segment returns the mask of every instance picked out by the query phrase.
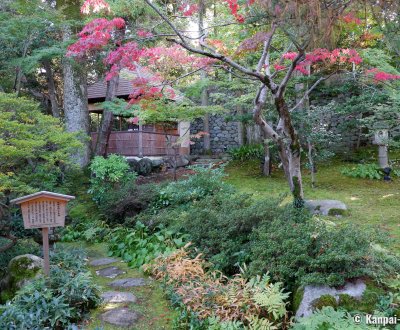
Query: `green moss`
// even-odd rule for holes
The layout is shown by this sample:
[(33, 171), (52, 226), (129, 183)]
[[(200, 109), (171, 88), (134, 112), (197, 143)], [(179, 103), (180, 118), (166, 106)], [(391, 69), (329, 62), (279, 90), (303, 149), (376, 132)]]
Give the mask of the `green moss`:
[(297, 311), (300, 306), (302, 300), (304, 295), (304, 289), (303, 287), (299, 287), (295, 292), (293, 296), (292, 303), (292, 309), (295, 313)]
[(330, 306), (334, 308), (336, 308), (338, 305), (336, 298), (330, 295), (322, 295), (321, 297), (313, 301), (312, 304), (313, 309), (318, 310), (322, 309), (323, 307)]
[(336, 208), (331, 208), (328, 213), (329, 216), (336, 216), (338, 215), (343, 216), (347, 215), (347, 210)]
[(362, 299), (357, 299), (346, 294), (339, 295), (339, 301), (338, 306), (348, 311), (357, 311), (365, 313), (372, 313), (376, 309), (376, 305), (378, 302), (380, 297), (385, 294), (385, 290), (377, 286), (373, 282), (368, 282), (367, 287), (364, 293), (361, 298)]
[[(306, 198), (315, 200), (330, 199), (343, 201), (352, 212), (341, 218), (331, 218), (336, 223), (352, 223), (358, 225), (362, 228), (369, 228), (373, 226), (383, 230), (393, 237), (390, 247), (395, 252), (400, 251), (400, 226), (398, 226), (398, 216), (400, 212), (400, 206), (398, 202), (400, 195), (400, 179), (396, 178), (389, 184), (383, 181), (348, 178), (340, 173), (342, 167), (349, 164), (336, 159), (319, 165), (317, 177), (317, 188), (311, 188), (311, 176), (303, 175), (303, 187)], [(249, 161), (245, 162), (231, 161), (226, 168), (227, 175), (226, 181), (236, 187), (239, 192), (253, 194), (254, 198), (277, 197), (287, 192), (287, 197), (284, 202), (291, 203), (290, 189), (282, 169), (274, 169), (270, 177), (265, 177), (259, 174), (259, 161)], [(390, 155), (392, 159), (400, 157), (400, 153)]]

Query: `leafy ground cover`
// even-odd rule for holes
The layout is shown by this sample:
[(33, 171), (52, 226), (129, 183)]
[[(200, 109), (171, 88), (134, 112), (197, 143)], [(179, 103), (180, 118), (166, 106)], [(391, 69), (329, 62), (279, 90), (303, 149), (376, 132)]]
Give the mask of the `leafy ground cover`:
[[(354, 178), (350, 178), (340, 173), (345, 166), (350, 166), (355, 164), (333, 161), (322, 165), (318, 168), (316, 189), (311, 188), (309, 175), (304, 170), (304, 183), (305, 195), (307, 199), (335, 199), (345, 202), (349, 209), (348, 215), (342, 218), (328, 217), (328, 219), (336, 223), (348, 222), (365, 227), (376, 226), (388, 232), (393, 239), (392, 246), (395, 251), (400, 251), (400, 223), (399, 219), (400, 209), (400, 181), (397, 177), (391, 182)], [(268, 196), (275, 197), (285, 192), (289, 193), (285, 179), (281, 170), (274, 170), (271, 177), (264, 177), (260, 175), (259, 162), (245, 162), (233, 161), (226, 168), (227, 177), (225, 181), (235, 186), (240, 191), (247, 193), (253, 193), (254, 198), (260, 198)]]

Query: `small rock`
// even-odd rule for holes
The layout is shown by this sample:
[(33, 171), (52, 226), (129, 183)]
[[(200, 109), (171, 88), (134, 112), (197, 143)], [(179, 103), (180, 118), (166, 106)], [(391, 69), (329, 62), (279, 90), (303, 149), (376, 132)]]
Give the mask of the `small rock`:
[(341, 213), (345, 212), (347, 210), (347, 206), (342, 202), (337, 200), (307, 200), (304, 205), (307, 208), (314, 214), (320, 214), (325, 216), (328, 215), (343, 215), (339, 213)]
[(100, 266), (101, 266), (113, 263), (118, 261), (117, 259), (111, 258), (101, 258), (99, 259), (95, 259), (90, 262), (89, 263), (90, 266), (95, 266), (93, 267)]
[(144, 278), (127, 278), (125, 279), (119, 279), (114, 281), (108, 284), (112, 287), (130, 287), (143, 286), (148, 284)]
[(101, 314), (100, 318), (104, 321), (110, 324), (122, 327), (129, 327), (136, 323), (139, 318), (139, 314), (137, 312), (131, 311), (127, 308), (116, 308), (108, 311), (102, 314)]
[(7, 270), (7, 276), (0, 281), (0, 292), (2, 299), (7, 300), (11, 299), (15, 294), (16, 292), (33, 279), (36, 278), (42, 274), (43, 264), (43, 259), (37, 256), (30, 254), (23, 255), (17, 256), (10, 260)]
[(96, 271), (96, 274), (100, 276), (110, 278), (114, 278), (119, 275), (124, 274), (125, 274), (125, 271), (122, 270), (117, 267), (113, 266), (105, 268)]
[(132, 294), (133, 293), (127, 292), (109, 291), (102, 293), (101, 298), (107, 303), (123, 303), (128, 302), (133, 303), (137, 301), (137, 297)]
[(361, 280), (357, 280), (356, 282), (347, 282), (342, 289), (338, 289), (327, 286), (321, 286), (309, 285), (305, 286), (303, 295), (302, 300), (298, 309), (296, 313), (296, 318), (302, 317), (306, 317), (312, 314), (313, 310), (312, 303), (323, 295), (330, 295), (334, 297), (338, 302), (340, 294), (346, 294), (357, 299), (361, 299), (364, 292), (366, 288), (366, 284)]

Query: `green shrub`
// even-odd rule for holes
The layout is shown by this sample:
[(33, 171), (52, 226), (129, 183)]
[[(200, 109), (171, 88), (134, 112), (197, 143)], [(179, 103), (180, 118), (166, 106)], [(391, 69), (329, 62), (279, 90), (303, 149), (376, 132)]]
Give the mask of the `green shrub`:
[(193, 169), (196, 173), (188, 177), (187, 179), (174, 182), (171, 183), (161, 190), (160, 194), (155, 206), (159, 208), (182, 205), (183, 204), (196, 202), (208, 196), (212, 196), (222, 192), (233, 192), (233, 187), (223, 182), (222, 180), (225, 175), (222, 169), (219, 168), (215, 169), (197, 167)]
[(85, 253), (81, 250), (63, 250), (50, 256), (52, 264), (49, 277), (42, 277), (33, 281), (29, 284), (23, 287), (12, 300), (5, 305), (0, 306), (0, 329), (42, 329), (46, 328), (57, 329), (69, 329), (73, 323), (80, 321), (85, 314), (92, 308), (101, 302), (98, 293), (98, 288), (92, 283), (90, 273), (86, 270)]
[(133, 186), (127, 185), (116, 191), (110, 192), (105, 200), (98, 206), (100, 211), (106, 218), (108, 223), (113, 224), (118, 223), (120, 224), (124, 222), (126, 218), (135, 216), (145, 210), (158, 199), (159, 189), (155, 184), (144, 184), (142, 185), (135, 185)]
[(273, 280), (283, 282), (291, 289), (302, 284), (325, 284), (333, 286), (342, 285), (348, 279), (367, 276), (372, 278), (381, 279), (400, 270), (400, 260), (388, 252), (383, 253), (371, 246), (372, 236), (356, 227), (349, 225), (334, 227), (329, 227), (323, 222), (307, 219), (307, 216), (294, 209), (287, 208), (288, 213), (283, 212), (272, 221), (265, 221), (253, 234), (251, 239), (253, 242), (250, 269), (253, 273), (270, 272)]
[[(381, 168), (376, 164), (359, 164), (350, 168), (346, 168), (342, 169), (341, 173), (344, 175), (355, 178), (372, 179), (380, 180), (384, 178), (384, 174)], [(394, 168), (393, 170), (392, 168), (391, 176), (399, 177), (400, 172), (399, 169)]]
[(127, 262), (130, 267), (139, 267), (150, 262), (158, 256), (164, 253), (169, 254), (176, 249), (182, 247), (186, 244), (186, 237), (178, 232), (171, 231), (161, 227), (156, 228), (152, 233), (146, 226), (139, 222), (137, 222), (134, 228), (123, 228), (121, 227), (113, 230), (110, 235), (111, 239), (109, 243), (109, 256), (116, 256), (120, 257)]
[(228, 150), (228, 154), (232, 157), (233, 160), (246, 161), (250, 159), (257, 159), (261, 160), (264, 156), (264, 148), (262, 144), (254, 144), (252, 145), (243, 145), (239, 147), (232, 148)]
[(110, 194), (128, 185), (133, 185), (136, 177), (136, 174), (130, 171), (129, 165), (126, 159), (121, 156), (112, 154), (107, 158), (97, 156), (93, 159), (90, 165), (90, 169), (92, 173), (90, 181), (91, 185), (89, 191), (96, 203), (100, 205), (108, 199)]

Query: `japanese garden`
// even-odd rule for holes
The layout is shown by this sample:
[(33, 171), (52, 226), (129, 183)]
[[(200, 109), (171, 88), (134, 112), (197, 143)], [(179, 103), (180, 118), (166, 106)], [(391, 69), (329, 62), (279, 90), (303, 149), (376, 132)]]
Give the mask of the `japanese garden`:
[(396, 0), (117, 0), (1, 0), (0, 5), (0, 330), (35, 329), (256, 330), (400, 329), (400, 2)]

